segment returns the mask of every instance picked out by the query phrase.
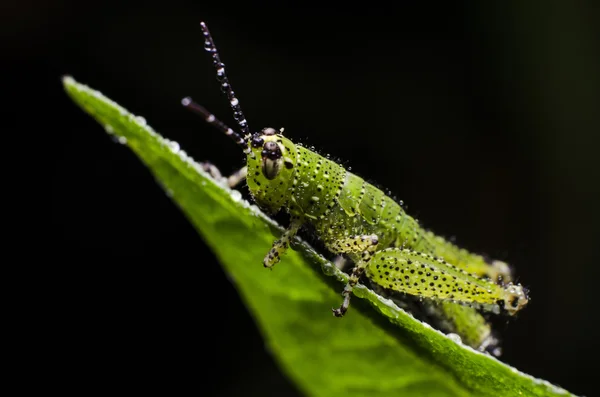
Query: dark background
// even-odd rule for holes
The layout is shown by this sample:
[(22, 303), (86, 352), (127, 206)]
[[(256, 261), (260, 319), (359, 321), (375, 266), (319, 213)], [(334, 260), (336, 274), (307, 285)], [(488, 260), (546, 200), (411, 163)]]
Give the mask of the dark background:
[[(251, 128), (286, 127), (286, 135), (339, 158), (361, 176), (392, 191), (424, 225), (470, 249), (511, 262), (521, 282), (531, 289), (531, 303), (516, 320), (499, 325), (504, 339), (503, 361), (584, 396), (593, 394), (593, 368), (598, 352), (595, 291), (597, 286), (600, 165), (598, 159), (600, 120), (600, 15), (589, 2), (519, 2), (415, 6), (314, 7), (181, 1), (139, 3), (62, 1), (54, 2), (7, 2), (1, 26), (5, 49), (1, 57), (9, 73), (21, 73), (37, 85), (21, 90), (41, 100), (24, 124), (32, 133), (42, 127), (51, 161), (43, 168), (52, 217), (47, 238), (50, 273), (57, 282), (50, 296), (61, 374), (54, 379), (66, 390), (129, 389), (191, 390), (209, 395), (298, 395), (294, 386), (281, 375), (234, 289), (209, 250), (137, 158), (124, 146), (113, 143), (101, 127), (66, 98), (59, 79), (65, 74), (96, 88), (134, 113), (145, 117), (158, 132), (176, 141), (197, 160), (211, 160), (226, 174), (239, 168), (244, 160), (237, 147), (180, 106), (180, 99), (189, 94), (233, 127), (231, 112), (218, 87), (209, 57), (203, 50), (199, 21), (207, 21)], [(218, 301), (206, 296), (206, 286), (220, 292)], [(28, 144), (41, 146), (42, 137)]]

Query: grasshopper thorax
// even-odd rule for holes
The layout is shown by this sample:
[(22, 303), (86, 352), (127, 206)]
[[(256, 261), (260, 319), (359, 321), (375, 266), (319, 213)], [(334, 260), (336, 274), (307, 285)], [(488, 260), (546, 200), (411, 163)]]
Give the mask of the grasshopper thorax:
[(289, 186), (292, 181), (296, 162), (296, 154), (295, 145), (289, 140), (272, 128), (265, 128), (260, 132), (254, 133), (248, 140), (247, 166), (248, 172), (247, 184), (252, 195), (259, 206), (271, 213), (277, 213), (281, 207), (285, 205), (289, 197)]

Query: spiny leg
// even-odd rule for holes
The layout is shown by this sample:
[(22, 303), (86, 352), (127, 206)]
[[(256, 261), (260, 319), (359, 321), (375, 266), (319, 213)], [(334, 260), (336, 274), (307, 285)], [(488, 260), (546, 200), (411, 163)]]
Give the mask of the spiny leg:
[[(236, 186), (246, 178), (247, 174), (247, 167), (245, 166), (239, 170), (235, 172), (226, 178), (228, 186), (232, 188)], [(209, 162), (202, 162), (201, 165), (204, 171), (208, 172), (215, 180), (220, 180), (224, 179), (220, 171), (216, 166)]]
[(296, 216), (292, 216), (290, 222), (290, 226), (286, 229), (281, 238), (275, 241), (270, 251), (265, 257), (263, 261), (264, 267), (271, 268), (280, 261), (281, 257), (287, 250), (289, 246), (291, 240), (297, 233), (299, 229), (303, 222), (302, 218)]
[(328, 245), (330, 250), (337, 253), (347, 253), (360, 254), (360, 259), (353, 269), (350, 275), (349, 280), (344, 289), (343, 293), (344, 299), (340, 307), (336, 309), (332, 309), (333, 313), (336, 317), (342, 317), (346, 312), (349, 306), (352, 291), (358, 281), (364, 270), (368, 265), (372, 255), (376, 252), (378, 241), (377, 235), (363, 235), (361, 236), (353, 236), (332, 242)]

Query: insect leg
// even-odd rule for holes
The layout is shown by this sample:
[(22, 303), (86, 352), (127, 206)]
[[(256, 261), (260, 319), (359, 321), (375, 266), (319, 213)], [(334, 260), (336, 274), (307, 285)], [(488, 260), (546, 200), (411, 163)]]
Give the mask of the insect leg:
[(246, 179), (247, 173), (247, 166), (244, 166), (239, 170), (230, 175), (227, 179), (228, 179), (228, 184), (231, 188), (236, 186), (244, 180)]
[[(227, 183), (230, 188), (233, 188), (246, 178), (247, 174), (247, 167), (245, 166), (239, 170), (235, 172), (227, 178)], [(219, 181), (224, 178), (219, 170), (216, 166), (209, 162), (202, 162), (201, 165), (204, 171), (208, 172), (214, 179)]]
[(201, 165), (203, 170), (209, 173), (211, 177), (212, 177), (216, 180), (220, 180), (223, 178), (221, 173), (219, 170), (216, 166), (209, 162), (203, 162), (199, 164)]
[(300, 218), (292, 215), (290, 226), (286, 229), (281, 238), (275, 241), (270, 251), (265, 257), (263, 261), (264, 267), (271, 268), (280, 261), (281, 257), (286, 251), (289, 246), (291, 240), (297, 233), (304, 220)]
[(341, 253), (349, 253), (360, 254), (360, 259), (352, 270), (351, 274), (342, 294), (344, 299), (340, 307), (332, 310), (336, 317), (342, 317), (346, 312), (349, 306), (352, 291), (366, 267), (367, 267), (372, 256), (375, 253), (379, 238), (375, 235), (364, 235), (362, 236), (353, 236), (339, 240), (329, 244), (329, 248), (334, 252)]

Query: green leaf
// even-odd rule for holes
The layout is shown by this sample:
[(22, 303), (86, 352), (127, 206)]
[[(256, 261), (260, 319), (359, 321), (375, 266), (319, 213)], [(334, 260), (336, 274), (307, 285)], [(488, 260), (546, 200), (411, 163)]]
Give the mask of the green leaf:
[(263, 268), (262, 259), (281, 228), (254, 206), (243, 200), (240, 193), (213, 179), (175, 143), (162, 137), (150, 128), (143, 118), (137, 117), (98, 92), (65, 77), (63, 83), (68, 95), (121, 142), (125, 144), (141, 159), (215, 253), (232, 279), (261, 330), (268, 346), (283, 370), (306, 395), (331, 397), (360, 395), (379, 396), (563, 396), (572, 394), (545, 381), (533, 378), (495, 359), (456, 342), (424, 323), (418, 321), (389, 301), (362, 286), (355, 289), (355, 296), (347, 316), (335, 319), (330, 309), (338, 306), (347, 276), (299, 239), (294, 247), (272, 271)]

